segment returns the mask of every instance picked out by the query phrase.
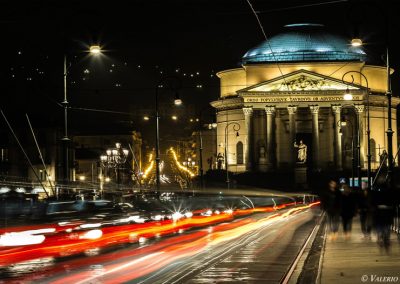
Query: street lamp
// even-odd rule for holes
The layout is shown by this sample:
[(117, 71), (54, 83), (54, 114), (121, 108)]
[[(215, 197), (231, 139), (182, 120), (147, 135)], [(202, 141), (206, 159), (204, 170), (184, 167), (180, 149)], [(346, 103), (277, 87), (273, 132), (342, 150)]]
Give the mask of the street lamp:
[(200, 174), (200, 185), (202, 190), (204, 187), (204, 183), (203, 166), (203, 142), (201, 126), (200, 125), (199, 134), (200, 146), (199, 149), (199, 158), (200, 158), (199, 162), (200, 170), (199, 168)]
[(185, 171), (187, 179), (188, 185), (188, 187), (192, 187), (191, 182), (191, 177), (195, 176), (194, 175), (190, 170), (194, 171), (192, 170), (195, 168), (196, 162), (194, 161), (189, 157), (188, 156), (187, 160), (182, 162), (182, 163), (186, 168), (187, 166), (187, 171)]
[(392, 97), (391, 85), (390, 76), (389, 53), (389, 50), (387, 46), (386, 51), (386, 57), (387, 79), (387, 96), (388, 102), (387, 106), (388, 116), (388, 127), (386, 133), (387, 131), (388, 147), (388, 171), (387, 175), (389, 182), (390, 186), (392, 181), (393, 165), (393, 140), (392, 119), (392, 111), (391, 113), (392, 105), (391, 99)]
[(217, 124), (215, 123), (203, 125), (203, 112), (209, 108), (210, 107), (206, 106), (199, 111), (199, 117), (195, 119), (190, 119), (190, 123), (196, 121), (197, 123), (197, 129), (199, 137), (199, 166), (200, 182), (200, 186), (202, 190), (204, 187), (204, 180), (203, 159), (203, 138), (202, 129), (207, 126), (210, 130), (214, 128), (216, 128)]
[[(342, 127), (346, 127), (347, 125), (347, 123), (349, 123), (351, 128), (351, 150), (352, 172), (352, 184), (353, 188), (355, 184), (355, 179), (354, 172), (355, 174), (354, 167), (355, 167), (354, 160), (354, 130), (352, 122), (349, 120), (343, 120), (342, 119), (338, 121), (337, 124), (340, 128), (339, 130), (339, 134), (342, 135)], [(357, 181), (360, 183), (360, 180)]]
[(236, 135), (237, 137), (239, 136), (240, 124), (236, 122), (229, 122), (225, 127), (225, 160), (226, 178), (227, 187), (229, 190), (230, 186), (230, 182), (228, 168), (228, 134), (228, 127), (231, 125), (233, 125), (233, 130), (236, 131)]
[[(67, 96), (67, 78), (69, 74), (69, 70), (70, 66), (67, 66), (67, 56), (68, 55), (64, 54), (64, 68), (63, 72), (64, 76), (64, 85), (63, 87), (64, 91), (64, 95), (63, 100), (61, 103), (64, 109), (64, 136), (61, 140), (63, 141), (64, 145), (64, 162), (63, 166), (64, 172), (64, 179), (68, 184), (70, 175), (69, 168), (69, 152), (68, 145), (70, 140), (68, 136), (68, 104), (69, 104)], [(89, 49), (89, 54), (93, 55), (97, 55), (101, 54), (101, 49), (99, 45), (92, 45)]]
[[(199, 165), (200, 179), (200, 183), (202, 190), (204, 187), (204, 179), (203, 160), (203, 141), (202, 128), (202, 124), (199, 129), (199, 151)], [(206, 125), (209, 130), (215, 129), (217, 126), (217, 124), (216, 123), (211, 123)]]
[[(159, 144), (160, 140), (159, 135), (159, 117), (160, 119), (159, 112), (159, 98), (158, 100), (159, 92), (159, 88), (162, 87), (162, 83), (165, 79), (169, 79), (167, 77), (160, 80), (156, 87), (155, 94), (155, 99), (156, 119), (156, 150), (155, 148), (156, 155), (155, 159), (156, 163), (156, 188), (157, 194), (159, 193), (160, 189), (160, 153)], [(178, 106), (182, 104), (182, 100), (179, 97), (177, 92), (176, 91), (174, 103), (177, 107)]]
[[(349, 71), (345, 73), (344, 73), (342, 77), (342, 81), (344, 82), (344, 78), (347, 74), (354, 73), (361, 75), (364, 79), (366, 83), (367, 105), (367, 180), (368, 178), (367, 185), (367, 190), (370, 191), (371, 189), (371, 159), (370, 138), (370, 112), (369, 107), (370, 109), (369, 100), (369, 86), (367, 78), (362, 72), (358, 71)], [(360, 151), (359, 147), (360, 147), (359, 143), (360, 137), (358, 137), (358, 151)], [(351, 75), (353, 81), (354, 83), (354, 77)], [(349, 92), (346, 92), (345, 96), (349, 94)], [(359, 157), (357, 158), (360, 159), (360, 154), (358, 153)], [(358, 135), (361, 135), (359, 134), (360, 130), (358, 130)], [(360, 164), (360, 160), (358, 160), (358, 164)], [(361, 189), (361, 184), (359, 184), (359, 185)]]
[[(388, 121), (388, 125), (386, 133), (387, 133), (388, 147), (388, 152), (387, 150), (388, 156), (387, 155), (388, 162), (388, 169), (387, 178), (389, 179), (389, 183), (391, 183), (393, 170), (393, 141), (392, 118), (392, 93), (391, 88), (390, 69), (389, 58), (388, 35), (388, 31), (389, 27), (387, 14), (384, 14), (386, 22), (386, 62), (387, 84), (387, 90), (386, 94), (388, 103), (387, 102)], [(354, 38), (351, 42), (351, 46), (359, 46), (363, 45), (363, 41), (358, 38)], [(370, 188), (370, 181), (368, 178), (369, 190)]]
[(120, 180), (119, 171), (120, 165), (124, 164), (126, 162), (129, 152), (130, 151), (126, 149), (121, 147), (121, 143), (115, 143), (116, 147), (115, 148), (111, 148), (106, 150), (106, 155), (101, 155), (100, 158), (101, 165), (105, 168), (114, 168), (116, 172), (117, 187), (119, 188), (119, 178)]

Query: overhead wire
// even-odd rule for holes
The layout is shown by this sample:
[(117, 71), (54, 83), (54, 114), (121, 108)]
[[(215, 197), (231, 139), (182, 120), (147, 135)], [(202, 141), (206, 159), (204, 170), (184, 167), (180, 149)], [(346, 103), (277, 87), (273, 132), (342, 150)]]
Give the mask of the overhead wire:
[(307, 4), (295, 6), (288, 7), (282, 8), (271, 9), (263, 11), (258, 11), (259, 14), (263, 13), (267, 13), (280, 11), (291, 10), (301, 8), (307, 8), (315, 6), (320, 6), (324, 5), (333, 4), (344, 2), (349, 2), (349, 0), (336, 0), (336, 1), (318, 2), (320, 3)]
[(290, 92), (289, 87), (284, 77), (284, 75), (280, 66), (276, 58), (275, 54), (269, 41), (264, 29), (258, 16), (257, 13), (254, 8), (250, 1), (251, 0), (246, 0), (255, 16), (259, 26), (260, 26), (261, 30), (263, 34), (267, 44), (275, 61), (281, 75), (283, 80), (284, 80), (285, 84)]
[[(255, 11), (250, 1), (251, 0), (246, 0), (255, 16), (263, 34), (266, 40), (272, 55), (282, 77), (289, 91), (289, 87), (285, 80), (284, 75), (280, 66), (276, 58), (274, 51), (273, 51), (267, 36), (264, 29), (258, 16), (258, 14), (269, 12), (280, 11), (290, 10), (294, 9), (311, 7), (314, 6), (318, 6), (332, 4), (347, 2), (350, 0), (340, 0), (324, 2), (294, 6), (284, 8), (272, 9), (265, 11)], [(330, 77), (343, 68), (350, 63), (348, 61), (328, 75), (328, 77)]]

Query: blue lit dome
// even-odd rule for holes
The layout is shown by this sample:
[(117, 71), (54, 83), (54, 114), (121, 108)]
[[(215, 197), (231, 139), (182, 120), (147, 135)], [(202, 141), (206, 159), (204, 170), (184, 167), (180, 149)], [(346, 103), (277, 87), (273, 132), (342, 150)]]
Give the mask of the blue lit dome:
[(366, 61), (366, 54), (361, 47), (355, 47), (351, 46), (349, 41), (339, 36), (326, 33), (323, 29), (323, 25), (315, 24), (294, 24), (285, 26), (289, 31), (274, 36), (248, 51), (242, 58), (242, 64), (277, 62), (292, 62), (331, 61)]

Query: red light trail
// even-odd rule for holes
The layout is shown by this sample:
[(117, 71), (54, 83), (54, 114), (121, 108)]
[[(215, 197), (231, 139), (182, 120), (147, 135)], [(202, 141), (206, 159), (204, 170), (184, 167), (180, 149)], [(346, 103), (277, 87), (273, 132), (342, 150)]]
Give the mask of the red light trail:
[[(162, 266), (167, 262), (182, 256), (191, 254), (200, 250), (210, 242), (210, 237), (214, 244), (239, 235), (241, 230), (246, 231), (261, 225), (259, 221), (247, 219), (233, 221), (234, 217), (248, 215), (257, 212), (271, 212), (294, 205), (291, 203), (272, 207), (262, 207), (244, 210), (236, 210), (229, 214), (225, 213), (209, 216), (195, 216), (175, 221), (170, 220), (140, 224), (123, 225), (94, 228), (90, 230), (81, 230), (78, 223), (63, 226), (55, 225), (25, 226), (3, 230), (1, 236), (4, 240), (6, 234), (30, 232), (23, 236), (27, 238), (39, 235), (45, 236), (43, 242), (30, 245), (16, 246), (0, 246), (0, 267), (34, 259), (50, 257), (58, 257), (82, 253), (88, 250), (111, 246), (126, 243), (134, 243), (142, 240), (181, 232), (192, 228), (220, 224), (213, 228), (212, 234), (204, 230), (181, 236), (175, 239), (169, 239), (152, 245), (143, 250), (131, 252), (126, 257), (130, 257), (142, 254), (153, 255), (133, 264), (135, 265), (145, 265), (139, 269), (143, 275), (147, 274), (148, 269), (145, 264), (150, 260), (154, 262), (153, 258), (157, 258), (157, 262)], [(282, 213), (278, 213), (268, 216), (264, 221), (271, 220), (275, 218), (282, 218), (319, 203), (317, 202), (306, 206), (296, 207)], [(47, 233), (35, 233), (35, 230), (43, 230), (47, 228), (55, 231)], [(104, 261), (108, 261), (106, 256), (98, 256)], [(162, 257), (157, 251), (163, 250)], [(227, 221), (231, 223), (219, 224)], [(167, 259), (162, 260), (165, 254)], [(78, 261), (78, 266), (83, 264)], [(125, 257), (120, 255), (120, 259)], [(150, 265), (154, 267), (158, 265)]]

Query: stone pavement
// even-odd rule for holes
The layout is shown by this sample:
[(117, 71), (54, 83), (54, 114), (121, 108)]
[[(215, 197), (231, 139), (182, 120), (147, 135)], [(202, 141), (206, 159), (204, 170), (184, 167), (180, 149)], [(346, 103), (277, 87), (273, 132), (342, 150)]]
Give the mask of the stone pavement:
[(322, 250), (317, 279), (316, 283), (338, 283), (342, 284), (349, 283), (400, 283), (400, 243), (396, 234), (392, 233), (391, 238), (391, 245), (388, 251), (378, 246), (375, 232), (372, 232), (370, 240), (363, 239), (359, 220), (358, 216), (353, 219), (353, 227), (352, 234), (350, 239), (346, 239), (340, 230), (337, 240), (330, 240), (327, 235), (327, 230), (325, 230), (324, 244)]

